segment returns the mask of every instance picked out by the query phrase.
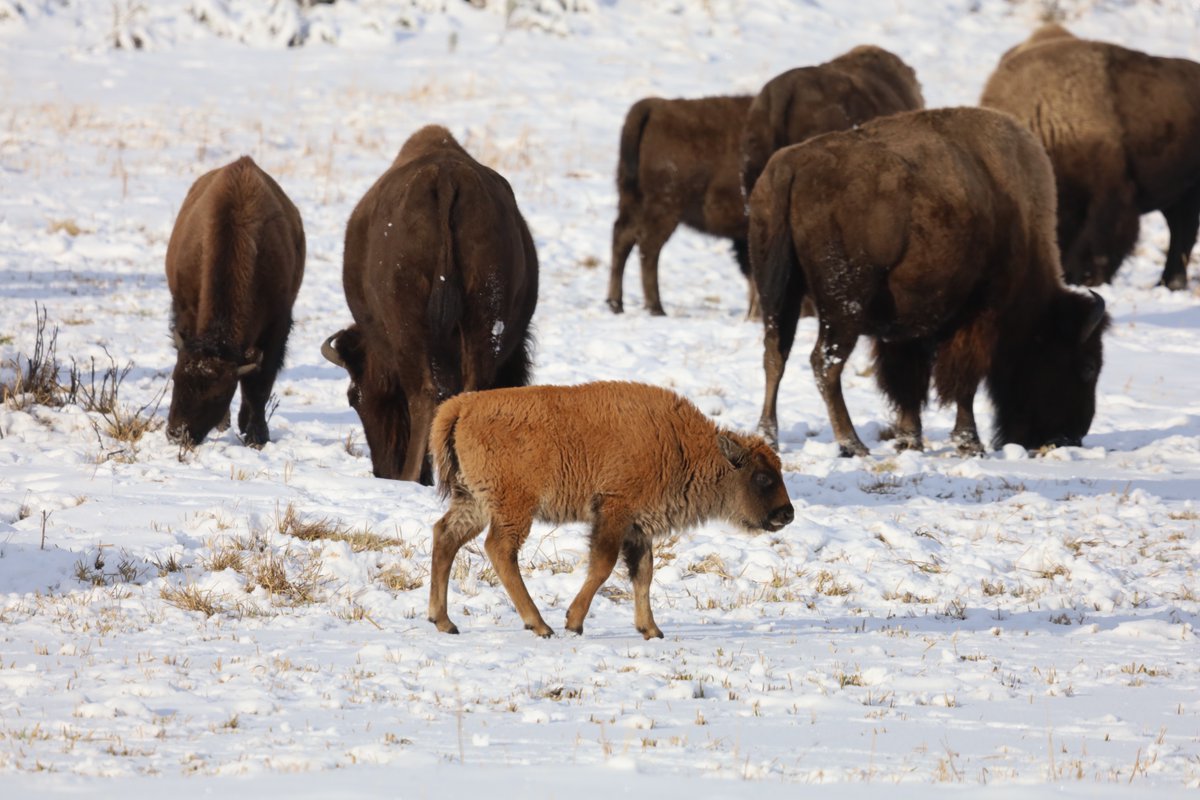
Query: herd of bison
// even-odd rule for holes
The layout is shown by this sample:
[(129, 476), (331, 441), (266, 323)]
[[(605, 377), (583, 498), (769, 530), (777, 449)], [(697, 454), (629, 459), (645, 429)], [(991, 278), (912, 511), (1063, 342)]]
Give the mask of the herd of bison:
[[(720, 429), (686, 400), (662, 388), (617, 382), (568, 387), (526, 386), (530, 379), (529, 325), (537, 301), (538, 263), (534, 243), (507, 180), (471, 157), (444, 127), (419, 129), (353, 210), (345, 231), (343, 287), (354, 323), (326, 338), (321, 353), (349, 374), (348, 400), (361, 418), (376, 477), (433, 483), (434, 468), (450, 509), (434, 527), (429, 618), (441, 631), (457, 632), (445, 607), (449, 575), (458, 548), (490, 526), (484, 549), (528, 629), (550, 635), (521, 578), (516, 556), (534, 521), (591, 523), (588, 576), (567, 614), (566, 628), (580, 633), (593, 597), (623, 555), (633, 583), (636, 627), (646, 638), (662, 637), (649, 608), (653, 538), (718, 517), (751, 529), (779, 530), (794, 516), (776, 453), (778, 389), (802, 312), (816, 315), (819, 327), (810, 363), (842, 455), (866, 454), (842, 397), (841, 372), (860, 335), (872, 337), (877, 383), (895, 410), (894, 446), (922, 449), (921, 413), (932, 380), (940, 400), (958, 408), (951, 439), (964, 456), (984, 452), (972, 410), (976, 390), (985, 381), (995, 409), (993, 447), (1013, 442), (1029, 448), (1079, 444), (1091, 424), (1108, 315), (1098, 294), (1064, 285), (1109, 282), (1136, 242), (1140, 214), (1159, 209), (1171, 230), (1162, 285), (1181, 290), (1200, 221), (1200, 64), (1078, 38), (1051, 24), (1004, 54), (982, 93), (981, 107), (926, 110), (916, 74), (899, 57), (864, 45), (821, 65), (789, 70), (769, 81), (757, 96), (640, 100), (629, 110), (620, 137), (608, 307), (621, 313), (624, 263), (638, 246), (645, 306), (663, 315), (657, 276), (660, 251), (679, 223), (729, 240), (749, 284), (749, 315), (764, 324), (762, 438)], [(250, 446), (268, 441), (266, 406), (284, 355), (306, 256), (301, 215), (276, 182), (247, 157), (198, 178), (182, 205), (165, 255), (177, 356), (167, 435), (190, 446), (229, 424), (229, 406), (240, 383), (239, 431)]]

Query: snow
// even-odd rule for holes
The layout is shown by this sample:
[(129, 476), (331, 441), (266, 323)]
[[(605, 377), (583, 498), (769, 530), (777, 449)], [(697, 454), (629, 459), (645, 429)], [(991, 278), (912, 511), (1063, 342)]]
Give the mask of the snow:
[[(955, 456), (952, 409), (926, 411), (927, 452), (895, 454), (879, 437), (889, 418), (858, 347), (843, 374), (847, 401), (871, 456), (840, 460), (805, 357), (817, 330), (805, 319), (780, 394), (781, 457), (798, 518), (780, 533), (751, 535), (718, 522), (659, 546), (651, 601), (665, 640), (646, 642), (634, 631), (628, 580), (621, 567), (597, 598), (582, 638), (561, 633), (562, 618), (585, 573), (586, 528), (536, 526), (520, 562), (533, 597), (559, 635), (545, 642), (526, 633), (477, 542), (466, 549), (450, 580), (451, 611), (463, 634), (447, 637), (426, 623), (430, 530), (445, 506), (432, 489), (374, 478), (344, 371), (322, 359), (319, 344), (350, 321), (340, 285), (342, 234), (351, 209), (415, 129), (436, 121), (511, 181), (541, 257), (535, 379), (546, 384), (630, 378), (675, 388), (724, 425), (751, 429), (762, 403), (761, 328), (743, 320), (746, 290), (727, 244), (679, 229), (663, 252), (660, 278), (668, 318), (648, 317), (631, 266), (624, 316), (604, 306), (617, 136), (626, 108), (639, 97), (751, 92), (783, 68), (819, 62), (866, 41), (890, 48), (915, 67), (930, 105), (972, 104), (999, 55), (1035, 25), (1040, 6), (1003, 0), (818, 2), (514, 3), (510, 10), (431, 0), (347, 1), (300, 11), (280, 3), (165, 0), (156, 4), (0, 0), (0, 362), (31, 354), (38, 306), (44, 307), (63, 364), (130, 367), (113, 418), (164, 418), (173, 356), (162, 262), (176, 210), (195, 177), (246, 152), (277, 179), (302, 211), (310, 255), (267, 447), (251, 451), (228, 430), (188, 453), (168, 443), (160, 427), (134, 443), (114, 437), (102, 412), (10, 401), (0, 409), (0, 778), (6, 796), (284, 794), (292, 797), (493, 794), (792, 797), (803, 782), (836, 796), (922, 797), (962, 785), (991, 797), (1102, 797), (1200, 787), (1200, 661), (1197, 657), (1200, 463), (1200, 297), (1155, 288), (1168, 236), (1159, 216), (1146, 217), (1138, 250), (1103, 294), (1113, 316), (1093, 427), (1083, 446), (1038, 455), (1013, 446), (974, 460)], [(1200, 60), (1199, 12), (1189, 0), (1062, 2), (1077, 33)], [(284, 23), (306, 33), (300, 48), (281, 40)], [(197, 22), (195, 8), (222, 15), (220, 25)], [(989, 405), (978, 400), (985, 441)]]

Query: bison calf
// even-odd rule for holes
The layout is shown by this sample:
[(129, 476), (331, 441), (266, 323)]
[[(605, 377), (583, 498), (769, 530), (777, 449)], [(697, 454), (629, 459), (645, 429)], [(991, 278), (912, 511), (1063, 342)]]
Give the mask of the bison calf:
[(1137, 241), (1140, 214), (1161, 210), (1171, 236), (1160, 284), (1177, 290), (1187, 286), (1187, 265), (1200, 228), (1200, 63), (1178, 58), (1160, 58), (1107, 43), (1078, 39), (1060, 26), (1050, 24), (1004, 55), (984, 90), (980, 104), (1014, 114), (1042, 140), (1055, 170), (1058, 200), (1058, 241), (1068, 282), (1092, 285), (1110, 281)]
[(658, 284), (659, 253), (680, 222), (700, 232), (730, 239), (742, 273), (749, 278), (749, 264), (746, 246), (747, 221), (740, 183), (740, 140), (743, 122), (752, 98), (746, 96), (691, 99), (643, 98), (631, 107), (622, 128), (617, 172), (618, 216), (613, 227), (611, 268), (607, 302), (614, 314), (623, 312), (622, 284), (625, 264), (634, 246), (639, 247), (644, 303), (652, 315), (664, 315)]
[(1010, 116), (984, 109), (962, 108), (912, 112), (875, 120), (854, 131), (832, 133), (775, 153), (751, 197), (751, 256), (764, 311), (766, 391), (760, 427), (771, 437), (777, 436), (776, 403), (783, 370), (794, 339), (802, 299), (813, 297), (820, 320), (810, 362), (843, 455), (867, 453), (852, 424), (841, 392), (841, 373), (860, 335), (874, 336), (878, 382), (897, 410), (897, 447), (921, 449), (921, 415), (932, 373), (941, 401), (957, 403), (957, 419), (951, 437), (965, 455), (982, 452), (972, 406), (979, 383), (985, 379), (995, 407), (995, 446), (1012, 441), (1032, 449), (1047, 444), (1078, 444), (1092, 422), (1107, 314), (1099, 296), (1074, 292), (1064, 287), (1054, 235), (1054, 186), (1050, 164), (1039, 142)]
[(451, 499), (449, 510), (434, 527), (429, 618), (442, 632), (458, 633), (447, 613), (447, 587), (453, 559), (461, 546), (491, 525), (484, 548), (527, 628), (544, 637), (553, 635), (528, 594), (517, 564), (517, 555), (535, 519), (558, 524), (580, 520), (592, 524), (588, 574), (566, 615), (566, 628), (580, 634), (593, 598), (623, 553), (633, 585), (635, 625), (645, 638), (662, 637), (649, 606), (653, 539), (719, 517), (748, 529), (779, 530), (795, 516), (780, 471), (780, 460), (761, 438), (720, 430), (689, 401), (664, 389), (636, 383), (606, 382), (567, 387), (540, 386), (462, 394), (444, 403), (436, 414), (431, 435), (441, 491)]
[(202, 176), (192, 186), (181, 207), (166, 252), (166, 275), (172, 298), (172, 327), (177, 353), (167, 430), (171, 439), (198, 444), (215, 427), (227, 425), (231, 400), (240, 381), (242, 400), (237, 421), (247, 444), (261, 447), (269, 438), (265, 407), (283, 360), (292, 322), (292, 307), (304, 276), (305, 240), (299, 212), (275, 181), (246, 156)]

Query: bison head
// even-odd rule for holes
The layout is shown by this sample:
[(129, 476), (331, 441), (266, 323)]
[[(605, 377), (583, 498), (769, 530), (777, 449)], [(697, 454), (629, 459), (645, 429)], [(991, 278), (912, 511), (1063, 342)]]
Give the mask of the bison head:
[(734, 469), (724, 478), (725, 487), (724, 496), (727, 518), (749, 530), (777, 531), (794, 520), (794, 510), (782, 477), (780, 459), (761, 438), (723, 432), (718, 435), (717, 443), (721, 454)]
[(330, 336), (323, 344), (321, 350), (326, 359), (346, 370), (351, 380), (347, 393), (349, 405), (355, 409), (362, 423), (375, 475), (380, 478), (418, 480), (428, 485), (432, 485), (432, 474), (428, 459), (414, 467), (418, 456), (409, 453), (412, 406), (422, 399), (415, 393), (409, 396), (395, 378), (372, 366), (365, 339), (359, 327), (355, 324)]
[(199, 444), (212, 429), (227, 420), (231, 402), (241, 377), (261, 369), (263, 354), (258, 348), (250, 347), (237, 358), (214, 354), (197, 347), (186, 345), (177, 334), (176, 343), (178, 348), (177, 361), (173, 373), (174, 384), (168, 418), (167, 433), (169, 440), (191, 444)]
[(993, 443), (994, 448), (1012, 442), (1033, 450), (1044, 446), (1079, 446), (1089, 429), (1094, 415), (1096, 386), (1102, 363), (1102, 335), (1110, 323), (1103, 299), (1093, 291), (1086, 294), (1064, 290), (1053, 299), (1031, 339), (1024, 343), (1001, 343), (1001, 354), (996, 359), (987, 383), (996, 409)]

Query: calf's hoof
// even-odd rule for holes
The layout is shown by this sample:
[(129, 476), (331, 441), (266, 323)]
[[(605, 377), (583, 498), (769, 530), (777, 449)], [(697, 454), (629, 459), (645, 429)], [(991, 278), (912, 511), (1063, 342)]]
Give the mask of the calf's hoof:
[(552, 638), (555, 632), (547, 625), (543, 622), (535, 624), (526, 624), (525, 628), (533, 632), (541, 638)]
[(429, 621), (434, 624), (440, 632), (458, 635), (460, 630), (448, 619), (438, 620), (430, 616)]
[(606, 302), (610, 310), (615, 314), (619, 314), (623, 313), (623, 303), (621, 299), (608, 298)]
[(666, 316), (665, 312), (661, 305), (647, 305), (647, 309), (651, 316), (660, 317)]
[(660, 639), (664, 638), (664, 635), (657, 625), (650, 625), (652, 626), (638, 628), (638, 630), (643, 636), (646, 641), (655, 638)]

